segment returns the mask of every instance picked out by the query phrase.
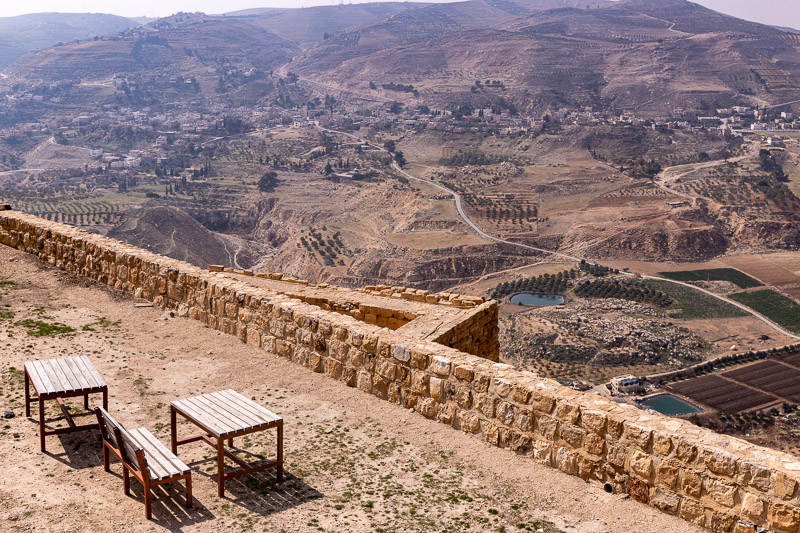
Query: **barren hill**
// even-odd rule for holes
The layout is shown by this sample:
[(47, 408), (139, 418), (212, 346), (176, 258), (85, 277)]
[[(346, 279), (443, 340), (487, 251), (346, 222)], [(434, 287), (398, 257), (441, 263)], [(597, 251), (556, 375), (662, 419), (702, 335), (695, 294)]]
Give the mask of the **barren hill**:
[(172, 207), (152, 207), (127, 215), (120, 224), (108, 234), (113, 237), (163, 255), (205, 267), (210, 264), (227, 264), (236, 265), (240, 268), (250, 268), (254, 263), (260, 248), (253, 243), (244, 244), (241, 238), (210, 231), (182, 210)]
[(126, 29), (138, 26), (138, 22), (127, 18), (106, 14), (80, 13), (35, 13), (12, 17), (0, 17), (0, 69), (4, 68), (29, 51), (35, 49), (48, 47), (80, 39), (88, 39), (97, 36), (117, 33)]
[(289, 60), (297, 50), (296, 45), (264, 30), (236, 19), (183, 13), (159, 20), (135, 30), (86, 42), (70, 44), (30, 53), (9, 68), (9, 74), (15, 78), (30, 81), (54, 81), (66, 79), (103, 79), (117, 74), (127, 76), (167, 72), (171, 75), (196, 76), (200, 78), (209, 73), (215, 74), (219, 68), (255, 69), (268, 70)]
[(428, 5), (415, 2), (375, 2), (371, 3), (334, 6), (318, 6), (300, 9), (272, 9), (268, 8), (247, 10), (225, 14), (227, 18), (235, 17), (245, 22), (262, 28), (288, 40), (293, 41), (303, 46), (309, 46), (324, 41), (326, 37), (343, 30), (367, 25), (388, 17), (395, 13)]
[[(477, 1), (428, 7), (399, 13), (370, 26), (338, 34), (299, 57), (291, 67), (306, 77), (337, 81), (350, 90), (368, 92), (369, 82), (413, 84), (426, 104), (493, 105), (502, 97), (523, 106), (540, 104), (607, 105), (657, 111), (708, 101), (726, 102), (736, 98), (758, 103), (776, 103), (800, 98), (798, 87), (800, 37), (777, 29), (723, 15), (684, 0), (637, 0), (596, 5), (589, 9), (561, 3), (540, 2), (509, 10), (510, 1), (499, 4)], [(504, 84), (504, 91), (471, 88), (475, 79), (500, 79)], [(388, 93), (399, 101), (410, 94)]]

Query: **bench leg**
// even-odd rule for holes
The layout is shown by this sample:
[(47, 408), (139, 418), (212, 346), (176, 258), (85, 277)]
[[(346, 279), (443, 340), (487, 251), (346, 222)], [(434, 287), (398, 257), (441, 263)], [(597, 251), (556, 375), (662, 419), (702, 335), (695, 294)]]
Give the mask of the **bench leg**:
[(129, 473), (123, 462), (123, 486), (125, 496), (130, 494), (130, 482)]
[(42, 453), (46, 452), (45, 437), (45, 423), (44, 402), (41, 396), (39, 396), (39, 419), (40, 439), (40, 443)]
[(282, 421), (277, 427), (277, 477), (278, 481), (282, 481), (284, 476), (283, 467), (283, 426)]
[(176, 415), (176, 411), (174, 407), (170, 406), (170, 413), (171, 435), (171, 450), (173, 454), (177, 455), (177, 430), (176, 423), (177, 425)]
[(186, 507), (189, 508), (193, 507), (192, 496), (191, 474), (186, 477)]
[(104, 471), (109, 473), (110, 469), (110, 463), (109, 450), (105, 442), (103, 444), (103, 457)]
[(218, 437), (217, 442), (217, 448), (218, 478), (218, 496), (223, 498), (224, 494), (225, 477), (224, 466), (224, 439)]
[(25, 409), (26, 417), (30, 417), (30, 389), (29, 378), (28, 373), (26, 368), (24, 374), (24, 382), (25, 404)]
[[(144, 491), (145, 507), (146, 513), (146, 517), (148, 520), (152, 518), (152, 498), (151, 489), (149, 484), (145, 486)], [(147, 473), (144, 474), (146, 477)]]

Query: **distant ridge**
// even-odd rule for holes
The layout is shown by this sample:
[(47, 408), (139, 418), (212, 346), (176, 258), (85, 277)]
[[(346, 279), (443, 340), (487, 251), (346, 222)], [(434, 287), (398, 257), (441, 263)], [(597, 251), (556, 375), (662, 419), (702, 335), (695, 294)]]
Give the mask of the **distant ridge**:
[(772, 26), (775, 28), (784, 31), (792, 33), (796, 33), (800, 34), (800, 30), (790, 27), (776, 26)]
[(131, 19), (108, 14), (70, 13), (36, 13), (10, 17), (0, 18), (0, 69), (4, 68), (29, 51), (78, 40), (82, 40), (104, 35), (113, 34), (140, 25), (138, 21)]

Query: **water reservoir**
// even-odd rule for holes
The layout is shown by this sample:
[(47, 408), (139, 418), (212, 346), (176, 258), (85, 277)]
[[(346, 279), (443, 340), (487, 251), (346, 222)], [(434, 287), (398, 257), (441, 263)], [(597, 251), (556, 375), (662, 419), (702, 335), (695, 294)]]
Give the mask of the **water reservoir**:
[(517, 293), (510, 298), (510, 302), (518, 305), (533, 306), (545, 306), (560, 305), (565, 303), (565, 297), (562, 295), (549, 295), (530, 293)]
[(679, 415), (703, 412), (703, 409), (676, 396), (669, 394), (660, 394), (643, 400), (641, 404), (660, 413), (667, 415)]

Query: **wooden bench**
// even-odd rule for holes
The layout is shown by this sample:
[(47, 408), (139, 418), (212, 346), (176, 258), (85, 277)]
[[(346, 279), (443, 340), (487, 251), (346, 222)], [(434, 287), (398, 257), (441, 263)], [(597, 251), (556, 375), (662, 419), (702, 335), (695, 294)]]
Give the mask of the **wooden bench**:
[(183, 479), (186, 483), (186, 508), (192, 507), (191, 481), (191, 469), (171, 452), (144, 427), (128, 431), (114, 420), (104, 409), (96, 406), (95, 411), (103, 438), (104, 460), (104, 469), (109, 472), (110, 452), (114, 454), (123, 464), (123, 485), (125, 494), (129, 496), (130, 490), (129, 473), (142, 483), (144, 490), (146, 517), (151, 518), (152, 487)]

